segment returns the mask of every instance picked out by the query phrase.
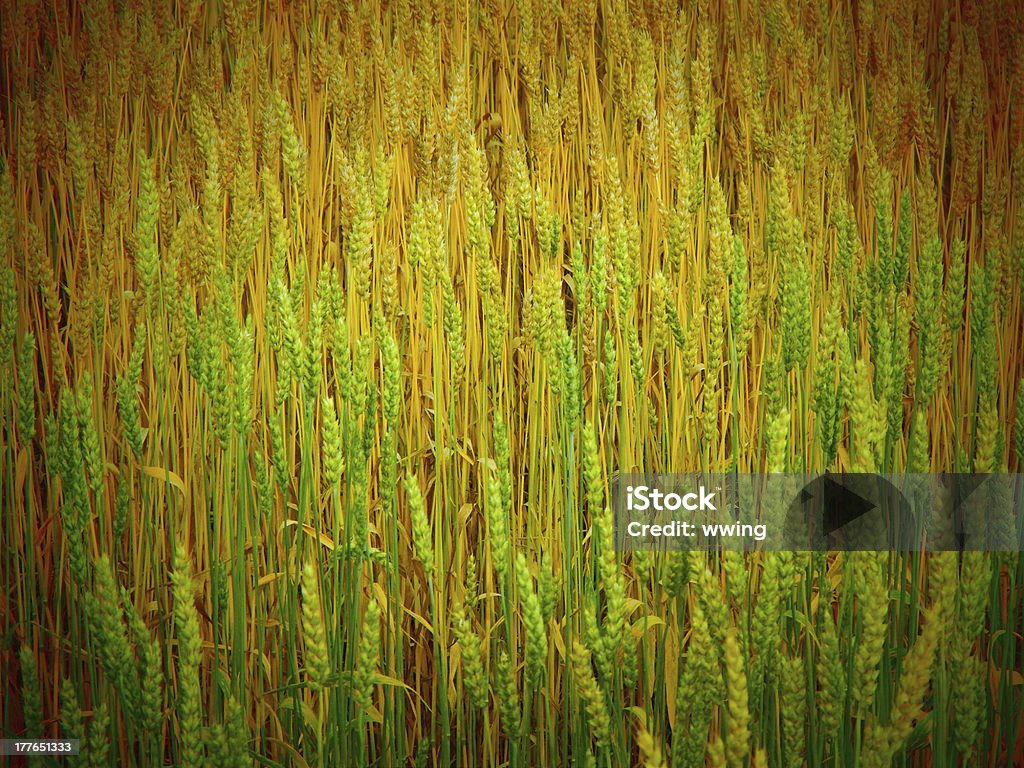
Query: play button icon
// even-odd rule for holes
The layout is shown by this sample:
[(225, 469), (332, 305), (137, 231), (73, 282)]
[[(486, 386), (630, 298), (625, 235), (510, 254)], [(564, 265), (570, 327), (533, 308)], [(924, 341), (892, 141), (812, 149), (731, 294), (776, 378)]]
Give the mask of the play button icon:
[(828, 473), (814, 478), (802, 488), (788, 509), (785, 532), (787, 543), (795, 549), (824, 550), (880, 550), (913, 548), (918, 533), (914, 516), (905, 498), (891, 482), (877, 475), (861, 473)]

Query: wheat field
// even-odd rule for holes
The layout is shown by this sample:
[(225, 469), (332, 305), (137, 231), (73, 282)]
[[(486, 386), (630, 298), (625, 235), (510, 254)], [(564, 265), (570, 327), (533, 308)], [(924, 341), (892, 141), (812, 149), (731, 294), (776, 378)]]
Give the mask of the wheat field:
[(1024, 451), (1024, 146), (1024, 9), (1014, 0), (725, 0), (534, 0), (339, 2), (2, 2), (0, 14), (0, 712), (4, 738), (79, 738), (79, 758), (32, 758), (41, 764), (223, 766), (781, 766), (1024, 766), (1024, 567), (1017, 552), (620, 552), (613, 545), (610, 482), (617, 472), (1018, 472)]

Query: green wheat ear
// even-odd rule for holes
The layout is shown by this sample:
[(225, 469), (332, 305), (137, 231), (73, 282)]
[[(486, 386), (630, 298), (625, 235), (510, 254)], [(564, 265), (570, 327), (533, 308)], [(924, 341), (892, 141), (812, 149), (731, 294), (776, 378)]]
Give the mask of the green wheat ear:
[(163, 660), (159, 644), (138, 612), (127, 591), (122, 588), (121, 599), (124, 606), (128, 626), (135, 644), (139, 685), (139, 721), (142, 727), (148, 730), (158, 730), (163, 720), (163, 703), (164, 685)]
[(432, 577), (434, 569), (434, 557), (430, 522), (427, 514), (425, 502), (417, 480), (414, 476), (410, 475), (405, 478), (405, 487), (409, 502), (415, 557), (420, 561), (429, 582)]
[(90, 768), (105, 768), (111, 764), (109, 758), (111, 747), (109, 739), (109, 731), (111, 723), (107, 705), (103, 703), (94, 707), (93, 715), (89, 725), (86, 739), (81, 751), (81, 761)]
[(323, 467), (325, 480), (330, 487), (335, 487), (340, 483), (345, 465), (342, 432), (334, 401), (332, 397), (322, 397), (321, 402)]
[(105, 555), (94, 562), (93, 574), (95, 582), (93, 593), (85, 596), (86, 614), (91, 631), (95, 637), (97, 655), (106, 674), (120, 695), (126, 715), (137, 723), (140, 719), (141, 703), (138, 673), (133, 664), (133, 656), (124, 620), (124, 608), (121, 601), (121, 590), (115, 580), (111, 563)]
[(726, 631), (723, 653), (725, 666), (729, 721), (726, 743), (726, 758), (730, 768), (737, 768), (745, 763), (749, 755), (750, 729), (750, 714), (748, 708), (748, 692), (744, 661), (740, 653), (737, 629), (730, 624)]
[(491, 472), (485, 470), (485, 479), (486, 489), (485, 508), (488, 530), (488, 543), (491, 553), (493, 567), (503, 581), (507, 578), (510, 567), (510, 546), (507, 517), (502, 498), (500, 483)]
[(694, 603), (690, 616), (691, 632), (686, 654), (680, 668), (676, 705), (677, 731), (673, 738), (673, 765), (693, 766), (702, 764), (707, 746), (710, 727), (714, 713), (713, 706), (721, 687), (722, 678), (716, 650), (713, 644), (706, 617), (698, 602)]
[(44, 729), (42, 703), (38, 669), (36, 662), (35, 650), (30, 644), (24, 644), (19, 651), (20, 673), (21, 672), (24, 715), (27, 735), (31, 738), (38, 739), (43, 737)]
[(356, 702), (362, 710), (367, 711), (373, 704), (373, 694), (380, 650), (380, 610), (375, 600), (371, 598), (364, 613), (359, 648), (359, 655), (353, 684), (354, 698)]
[(1015, 416), (1014, 423), (1014, 434), (1016, 454), (1020, 462), (1024, 456), (1024, 377), (1018, 381), (1017, 391)]
[(472, 704), (482, 710), (487, 706), (489, 683), (483, 661), (481, 640), (472, 625), (472, 618), (466, 616), (462, 605), (458, 604), (452, 613), (452, 628), (459, 645), (465, 688)]
[(59, 700), (60, 704), (60, 737), (83, 740), (85, 735), (83, 716), (74, 684), (69, 678), (64, 678), (61, 683)]
[(195, 584), (192, 574), (191, 563), (181, 554), (185, 545), (180, 544), (172, 565), (171, 579), (174, 599), (174, 619), (178, 640), (178, 679), (177, 702), (178, 725), (177, 741), (181, 765), (189, 767), (202, 765), (203, 759), (201, 742), (198, 736), (202, 727), (202, 698), (199, 680), (201, 657), (201, 639), (197, 614), (194, 606)]
[(519, 737), (521, 725), (521, 700), (512, 662), (506, 650), (502, 650), (499, 655), (495, 670), (495, 685), (500, 715), (503, 729), (511, 740)]
[(841, 654), (838, 634), (830, 610), (822, 611), (819, 621), (820, 628), (819, 639), (820, 645), (817, 662), (818, 695), (817, 700), (820, 726), (827, 738), (838, 738), (842, 718), (845, 711), (845, 703), (848, 688), (846, 671)]
[(515, 566), (518, 589), (523, 612), (523, 618), (527, 631), (526, 675), (527, 681), (531, 686), (536, 687), (541, 683), (548, 652), (548, 639), (540, 602), (534, 587), (533, 579), (524, 554), (518, 553)]
[(305, 667), (308, 684), (312, 691), (321, 691), (329, 675), (330, 667), (317, 568), (313, 561), (307, 561), (303, 566), (300, 580), (302, 600), (302, 625), (305, 642)]
[(868, 552), (853, 553), (854, 573), (860, 597), (858, 625), (859, 631), (854, 652), (853, 675), (850, 680), (850, 687), (859, 717), (865, 718), (873, 707), (879, 674), (879, 665), (885, 642), (885, 624), (888, 611), (888, 589), (883, 573), (880, 553)]
[(606, 747), (610, 738), (611, 722), (604, 696), (595, 679), (591, 662), (591, 651), (580, 642), (574, 642), (570, 655), (574, 682), (585, 709), (589, 726), (595, 742), (598, 746)]
[(791, 766), (800, 766), (804, 764), (806, 741), (807, 706), (806, 677), (803, 659), (798, 658), (784, 658), (781, 665), (781, 697), (783, 712), (783, 741), (786, 763)]
[[(29, 445), (35, 436), (36, 430), (35, 399), (35, 368), (36, 346), (34, 336), (30, 333), (25, 335), (18, 349), (17, 362), (18, 366), (17, 379), (17, 425), (19, 437), (23, 445)], [(95, 463), (90, 466), (95, 469)]]

